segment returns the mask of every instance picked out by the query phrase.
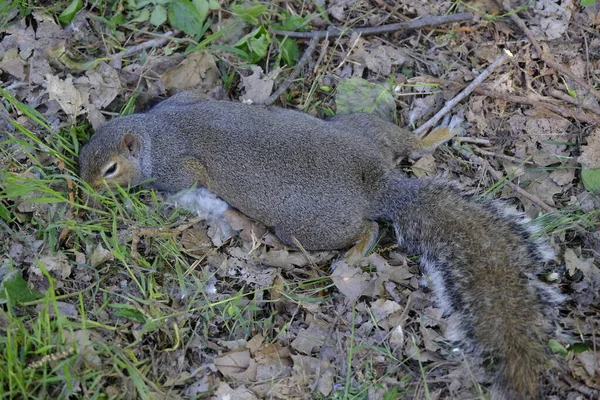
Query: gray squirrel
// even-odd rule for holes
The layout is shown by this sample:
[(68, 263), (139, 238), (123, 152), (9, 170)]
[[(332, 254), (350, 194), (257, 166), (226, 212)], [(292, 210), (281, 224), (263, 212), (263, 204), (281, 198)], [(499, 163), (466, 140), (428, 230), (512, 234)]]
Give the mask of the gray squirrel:
[(520, 214), (505, 207), (502, 203), (467, 194), (451, 182), (435, 178), (408, 178), (397, 167), (398, 161), (424, 151), (419, 139), (395, 125), (368, 114), (351, 114), (324, 120), (296, 111), (272, 107), (253, 106), (231, 101), (202, 101), (193, 92), (183, 92), (162, 102), (147, 112), (116, 118), (101, 127), (81, 150), (79, 158), (81, 177), (96, 189), (108, 184), (136, 185), (151, 178), (150, 188), (174, 192), (196, 185), (203, 186), (248, 216), (266, 225), (287, 245), (300, 245), (309, 250), (343, 249), (352, 245), (364, 252), (377, 232), (377, 221), (392, 220), (401, 249), (421, 255), (421, 265), (432, 281), (437, 302), (452, 322), (450, 339), (459, 341), (471, 360), (482, 365), (493, 380), (492, 395), (493, 399), (534, 399), (542, 397), (541, 381), (553, 362), (546, 350), (555, 328), (555, 311), (562, 298), (554, 289), (538, 280), (537, 275), (543, 272), (543, 264), (553, 256), (552, 250)]

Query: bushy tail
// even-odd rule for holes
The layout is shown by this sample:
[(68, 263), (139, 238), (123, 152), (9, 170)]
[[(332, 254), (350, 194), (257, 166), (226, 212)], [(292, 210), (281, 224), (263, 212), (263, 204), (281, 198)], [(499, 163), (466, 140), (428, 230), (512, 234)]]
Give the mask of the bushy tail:
[(501, 204), (466, 194), (450, 183), (438, 180), (410, 179), (398, 176), (390, 179), (389, 190), (385, 195), (387, 217), (393, 221), (400, 245), (409, 251), (422, 253), (421, 264), (433, 283), (439, 305), (447, 315), (452, 314), (451, 340), (459, 340), (466, 353), (481, 363), (492, 377), (494, 386), (492, 390), (494, 399), (540, 399), (540, 379), (550, 367), (545, 350), (554, 325), (553, 306), (562, 300), (560, 295), (537, 279), (536, 275), (541, 272), (542, 264), (553, 256), (549, 245), (533, 237), (535, 232), (516, 211), (511, 211)]

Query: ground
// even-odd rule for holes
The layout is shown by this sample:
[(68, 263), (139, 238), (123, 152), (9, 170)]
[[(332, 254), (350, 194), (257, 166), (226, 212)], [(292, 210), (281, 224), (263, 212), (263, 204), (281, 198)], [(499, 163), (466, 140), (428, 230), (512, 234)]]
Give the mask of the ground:
[[(499, 198), (525, 212), (542, 227), (556, 253), (543, 279), (568, 296), (560, 308), (559, 335), (548, 344), (564, 369), (548, 375), (545, 398), (597, 398), (600, 387), (600, 233), (600, 138), (599, 121), (600, 53), (600, 5), (593, 0), (517, 2), (470, 1), (319, 0), (315, 2), (174, 0), (74, 2), (8, 2), (0, 5), (0, 115), (0, 394), (0, 398), (345, 398), (486, 398), (489, 388), (476, 367), (468, 365), (444, 336), (447, 319), (437, 306), (418, 265), (419, 254), (405, 254), (395, 247), (390, 226), (382, 225), (380, 240), (361, 270), (343, 265), (331, 271), (339, 252), (306, 253), (278, 245), (269, 234), (259, 238), (242, 218), (240, 234), (174, 206), (168, 195), (137, 188), (96, 193), (77, 178), (77, 153), (96, 128), (115, 115), (140, 111), (176, 91), (193, 88), (206, 96), (273, 104), (322, 116), (359, 111), (374, 112), (412, 130), (422, 125), (486, 69), (507, 48), (513, 56), (493, 71), (475, 92), (450, 107), (450, 115), (463, 119), (461, 135), (418, 159), (401, 162), (407, 175), (441, 175), (485, 196)], [(388, 25), (421, 17), (450, 15), (471, 12), (459, 22), (372, 34), (348, 30)], [(338, 27), (346, 34), (314, 40), (277, 34), (273, 30), (313, 32)]]

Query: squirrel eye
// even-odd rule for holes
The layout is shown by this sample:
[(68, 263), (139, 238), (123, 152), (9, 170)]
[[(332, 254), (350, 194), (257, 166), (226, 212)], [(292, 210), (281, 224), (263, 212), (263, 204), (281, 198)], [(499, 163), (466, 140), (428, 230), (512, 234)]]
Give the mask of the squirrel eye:
[(108, 167), (104, 173), (104, 178), (109, 177), (113, 175), (117, 170), (118, 163), (117, 165), (116, 161), (115, 163), (113, 163)]

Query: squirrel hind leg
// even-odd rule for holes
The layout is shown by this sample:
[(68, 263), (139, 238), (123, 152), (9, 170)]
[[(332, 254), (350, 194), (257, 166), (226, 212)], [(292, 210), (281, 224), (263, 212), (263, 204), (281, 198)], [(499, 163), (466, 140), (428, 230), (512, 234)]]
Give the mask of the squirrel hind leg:
[(355, 265), (359, 262), (361, 258), (367, 256), (369, 252), (375, 244), (379, 236), (379, 226), (377, 222), (373, 221), (369, 221), (364, 225), (366, 226), (354, 245), (348, 250), (344, 256), (344, 261), (349, 265)]

